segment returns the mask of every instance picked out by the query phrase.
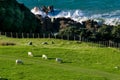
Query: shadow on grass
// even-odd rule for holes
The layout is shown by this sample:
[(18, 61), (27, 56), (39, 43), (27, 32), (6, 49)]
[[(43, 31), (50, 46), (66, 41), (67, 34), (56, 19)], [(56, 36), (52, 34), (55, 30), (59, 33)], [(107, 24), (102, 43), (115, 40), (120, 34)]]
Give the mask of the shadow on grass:
[(63, 61), (62, 63), (73, 63), (71, 62)]
[[(16, 66), (29, 66), (34, 64), (31, 63), (25, 63), (21, 64), (16, 64)], [(0, 80), (1, 80), (1, 79), (0, 78)]]
[(22, 64), (25, 65), (34, 65), (32, 64)]
[(33, 57), (42, 57), (42, 55), (36, 55)]
[(0, 80), (9, 80), (6, 78), (1, 78), (0, 76)]
[[(60, 63), (71, 63), (73, 62), (67, 61), (63, 61)], [(48, 58), (48, 60), (56, 60), (56, 58)]]
[(55, 60), (57, 58), (48, 58), (48, 60)]

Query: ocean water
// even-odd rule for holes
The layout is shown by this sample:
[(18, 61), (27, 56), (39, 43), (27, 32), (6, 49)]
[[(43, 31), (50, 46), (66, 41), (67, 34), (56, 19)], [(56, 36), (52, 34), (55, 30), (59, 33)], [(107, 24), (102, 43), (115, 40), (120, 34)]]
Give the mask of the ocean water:
[(20, 3), (23, 3), (24, 4), (30, 9), (34, 8), (36, 6), (40, 8), (44, 5), (46, 6), (53, 5), (56, 11), (56, 14), (52, 15), (53, 14), (47, 14), (51, 17), (69, 17), (75, 20), (76, 21), (81, 22), (85, 20), (92, 19), (96, 21), (104, 23), (110, 25), (120, 25), (120, 0), (16, 0)]

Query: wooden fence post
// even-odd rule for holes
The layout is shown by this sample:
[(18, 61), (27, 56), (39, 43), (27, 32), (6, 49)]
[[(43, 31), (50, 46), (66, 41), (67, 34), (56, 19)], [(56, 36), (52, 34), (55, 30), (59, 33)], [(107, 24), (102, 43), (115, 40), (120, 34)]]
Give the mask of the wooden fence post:
[(34, 32), (33, 34), (32, 32), (32, 37), (35, 38)]
[(67, 40), (69, 40), (69, 34), (67, 37)]
[(16, 38), (18, 38), (18, 35), (16, 31)]
[(63, 39), (63, 36), (61, 36), (61, 39)]
[(22, 32), (22, 38), (24, 38), (24, 34)]
[(48, 38), (50, 38), (50, 34), (48, 34)]
[(38, 34), (38, 39), (39, 37), (39, 32)]
[(27, 32), (27, 38), (29, 38), (29, 34)]
[(13, 37), (12, 31), (11, 33), (10, 31), (10, 36)]
[(5, 36), (7, 36), (6, 33), (5, 31)]
[(54, 36), (56, 40), (56, 35), (54, 35)]
[(43, 34), (43, 38), (45, 38), (45, 34)]
[(81, 36), (79, 36), (79, 41), (81, 41)]
[(118, 43), (118, 48), (120, 51), (120, 43)]
[(74, 40), (75, 42), (76, 38), (74, 35)]

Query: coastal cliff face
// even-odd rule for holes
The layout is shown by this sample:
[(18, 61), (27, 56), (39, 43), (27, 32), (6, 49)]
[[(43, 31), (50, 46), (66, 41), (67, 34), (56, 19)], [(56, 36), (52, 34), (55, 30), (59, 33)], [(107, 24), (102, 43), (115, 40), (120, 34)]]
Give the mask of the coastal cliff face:
[(0, 0), (0, 24), (1, 28), (0, 26), (0, 31), (7, 32), (33, 32), (38, 33), (36, 32), (43, 33), (52, 33), (50, 32), (54, 33), (62, 31), (66, 28), (71, 27), (71, 26), (78, 30), (78, 29), (82, 28), (93, 29), (98, 28), (99, 25), (95, 22), (90, 20), (91, 21), (87, 21), (83, 22), (83, 24), (77, 22), (69, 18), (58, 18), (54, 19), (53, 23), (49, 17), (47, 17), (43, 18), (38, 15), (36, 15), (32, 14), (30, 10), (23, 4), (18, 3), (16, 0)]
[(25, 4), (20, 4), (15, 0), (0, 0), (0, 31), (11, 32), (40, 32), (41, 29), (40, 22), (35, 16), (35, 15), (31, 13), (29, 9), (25, 6), (23, 5)]
[(82, 37), (93, 41), (94, 40), (102, 40), (106, 41), (111, 40), (116, 42), (120, 42), (120, 26), (113, 26), (101, 24), (101, 25), (95, 21), (93, 20), (87, 20), (81, 23), (75, 21), (70, 18), (63, 18), (65, 17), (55, 18), (54, 19), (47, 17), (47, 16), (43, 18), (41, 15), (35, 15), (23, 4), (18, 3), (16, 0), (0, 0), (0, 32), (15, 32), (19, 33), (23, 32), (28, 33), (40, 33), (51, 34), (49, 33), (56, 34), (56, 32), (58, 36), (69, 36), (73, 39), (74, 36), (80, 36)]
[(83, 25), (77, 22), (76, 22), (69, 18), (58, 18), (54, 19), (53, 23), (49, 17), (43, 18), (40, 17), (31, 13), (31, 11), (23, 4), (18, 3), (16, 0), (0, 0), (0, 31), (7, 32), (34, 32), (38, 33), (36, 32), (43, 33), (48, 33), (53, 32), (51, 33), (58, 32), (62, 29), (72, 26), (76, 26), (80, 28), (82, 27), (82, 28), (84, 27), (85, 29), (86, 25), (86, 24)]

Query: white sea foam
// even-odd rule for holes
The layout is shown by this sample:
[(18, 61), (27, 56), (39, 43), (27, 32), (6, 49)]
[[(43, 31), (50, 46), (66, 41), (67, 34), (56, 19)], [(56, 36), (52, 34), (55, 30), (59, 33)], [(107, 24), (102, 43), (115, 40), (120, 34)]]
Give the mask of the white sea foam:
[(38, 8), (37, 11), (35, 6), (32, 10), (31, 8), (31, 12), (36, 15), (38, 15), (36, 14), (43, 16), (41, 17), (46, 17), (47, 16), (46, 13), (45, 13)]
[[(89, 10), (88, 12), (84, 12), (80, 10), (62, 10), (64, 11), (56, 9), (55, 8), (55, 12), (53, 13), (48, 13), (47, 16), (51, 17), (54, 18), (52, 17), (57, 18), (61, 17), (70, 18), (78, 22), (86, 21), (87, 20), (91, 19), (96, 21), (100, 24), (115, 25), (120, 25), (120, 10), (117, 10), (112, 12), (99, 14), (93, 13), (89, 13)], [(33, 12), (35, 14), (39, 14), (43, 16), (44, 17), (47, 15), (46, 14), (40, 10), (37, 12), (35, 12), (32, 8), (31, 12)]]

